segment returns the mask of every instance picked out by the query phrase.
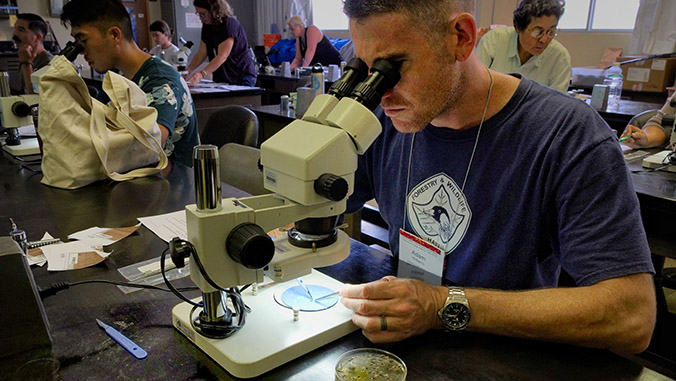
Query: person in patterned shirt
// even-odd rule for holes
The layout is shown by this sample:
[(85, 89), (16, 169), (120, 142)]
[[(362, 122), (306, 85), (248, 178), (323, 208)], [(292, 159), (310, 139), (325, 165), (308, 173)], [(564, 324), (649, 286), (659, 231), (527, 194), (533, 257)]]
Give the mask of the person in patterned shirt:
[[(137, 84), (148, 95), (148, 104), (158, 111), (157, 121), (162, 134), (162, 143), (169, 158), (189, 166), (192, 166), (192, 148), (199, 143), (196, 114), (190, 93), (186, 83), (175, 69), (159, 58), (142, 51), (134, 41), (130, 17), (125, 8), (118, 0), (100, 0), (93, 2), (86, 0), (72, 0), (64, 6), (61, 18), (62, 24), (71, 26), (71, 34), (84, 48), (84, 58), (100, 74), (114, 68), (120, 70), (123, 75)], [(99, 101), (108, 102), (107, 96), (102, 92)]]

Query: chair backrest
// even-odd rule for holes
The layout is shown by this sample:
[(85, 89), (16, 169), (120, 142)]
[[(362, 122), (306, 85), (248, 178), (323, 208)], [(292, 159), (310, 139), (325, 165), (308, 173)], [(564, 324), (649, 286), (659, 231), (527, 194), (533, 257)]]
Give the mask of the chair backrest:
[(273, 193), (263, 187), (263, 173), (258, 167), (260, 156), (260, 150), (256, 148), (234, 143), (228, 143), (219, 149), (219, 165), (220, 169), (221, 181), (244, 191), (252, 195), (259, 195)]
[(219, 148), (228, 143), (237, 143), (253, 147), (256, 147), (258, 142), (259, 128), (258, 120), (254, 112), (243, 106), (239, 105), (227, 105), (210, 115), (199, 138), (202, 144), (211, 144), (215, 145)]
[(628, 123), (629, 125), (633, 125), (637, 127), (641, 128), (646, 124), (648, 120), (654, 116), (659, 110), (655, 109), (651, 110), (647, 110), (635, 115)]

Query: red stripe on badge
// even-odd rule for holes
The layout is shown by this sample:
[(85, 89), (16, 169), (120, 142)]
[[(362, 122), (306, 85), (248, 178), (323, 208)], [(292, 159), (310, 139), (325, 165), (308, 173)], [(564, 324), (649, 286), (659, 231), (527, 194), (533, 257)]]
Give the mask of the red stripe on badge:
[(401, 234), (405, 237), (416, 242), (422, 246), (434, 252), (438, 255), (441, 255), (441, 250), (438, 248), (429, 243), (414, 235), (413, 235), (402, 229), (400, 229), (400, 234)]

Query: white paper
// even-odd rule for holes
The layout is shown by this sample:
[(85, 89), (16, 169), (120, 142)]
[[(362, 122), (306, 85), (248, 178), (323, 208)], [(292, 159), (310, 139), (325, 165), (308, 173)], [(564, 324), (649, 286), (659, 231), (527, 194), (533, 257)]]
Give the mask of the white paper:
[(181, 210), (174, 212), (160, 215), (137, 218), (140, 222), (160, 238), (166, 242), (168, 242), (175, 237), (178, 237), (184, 240), (187, 240), (187, 225), (186, 221), (185, 210)]
[(666, 67), (667, 60), (665, 59), (653, 59), (652, 62), (651, 69), (653, 70), (660, 71), (664, 71)]
[(202, 24), (199, 18), (199, 16), (194, 13), (190, 12), (185, 13), (186, 28), (202, 28)]
[(68, 242), (70, 243), (55, 244), (42, 247), (42, 250), (48, 261), (48, 271), (60, 271), (78, 269), (88, 267), (102, 262), (109, 254), (98, 250), (92, 249), (89, 242), (80, 241)]
[(215, 83), (210, 80), (202, 80), (196, 84), (191, 88), (191, 92), (196, 93), (201, 93), (224, 92), (230, 92), (241, 91), (246, 90), (259, 89), (258, 87), (253, 87), (237, 85), (232, 85), (219, 83)]
[(650, 69), (648, 68), (630, 68), (628, 69), (627, 78), (625, 78), (629, 81), (638, 82), (647, 82), (649, 81), (650, 73)]
[(114, 243), (126, 237), (138, 229), (138, 225), (135, 226), (120, 228), (104, 228), (94, 227), (70, 234), (68, 238), (72, 240), (78, 240), (89, 243), (91, 248), (100, 249), (104, 246)]
[[(30, 266), (35, 265), (42, 266), (47, 263), (47, 259), (41, 249), (43, 247), (37, 247), (32, 249), (28, 249), (27, 261)], [(54, 237), (47, 232), (43, 236), (40, 241), (45, 240), (53, 239)]]

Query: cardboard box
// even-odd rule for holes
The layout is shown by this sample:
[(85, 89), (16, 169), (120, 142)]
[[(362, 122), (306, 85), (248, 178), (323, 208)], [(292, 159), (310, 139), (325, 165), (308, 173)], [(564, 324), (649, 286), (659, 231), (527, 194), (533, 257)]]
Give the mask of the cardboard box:
[[(622, 65), (624, 79), (623, 84), (623, 90), (629, 90), (647, 92), (665, 92), (667, 87), (674, 83), (676, 72), (676, 58), (654, 58), (630, 63)], [(621, 62), (638, 58), (638, 57), (627, 56), (617, 58)]]

